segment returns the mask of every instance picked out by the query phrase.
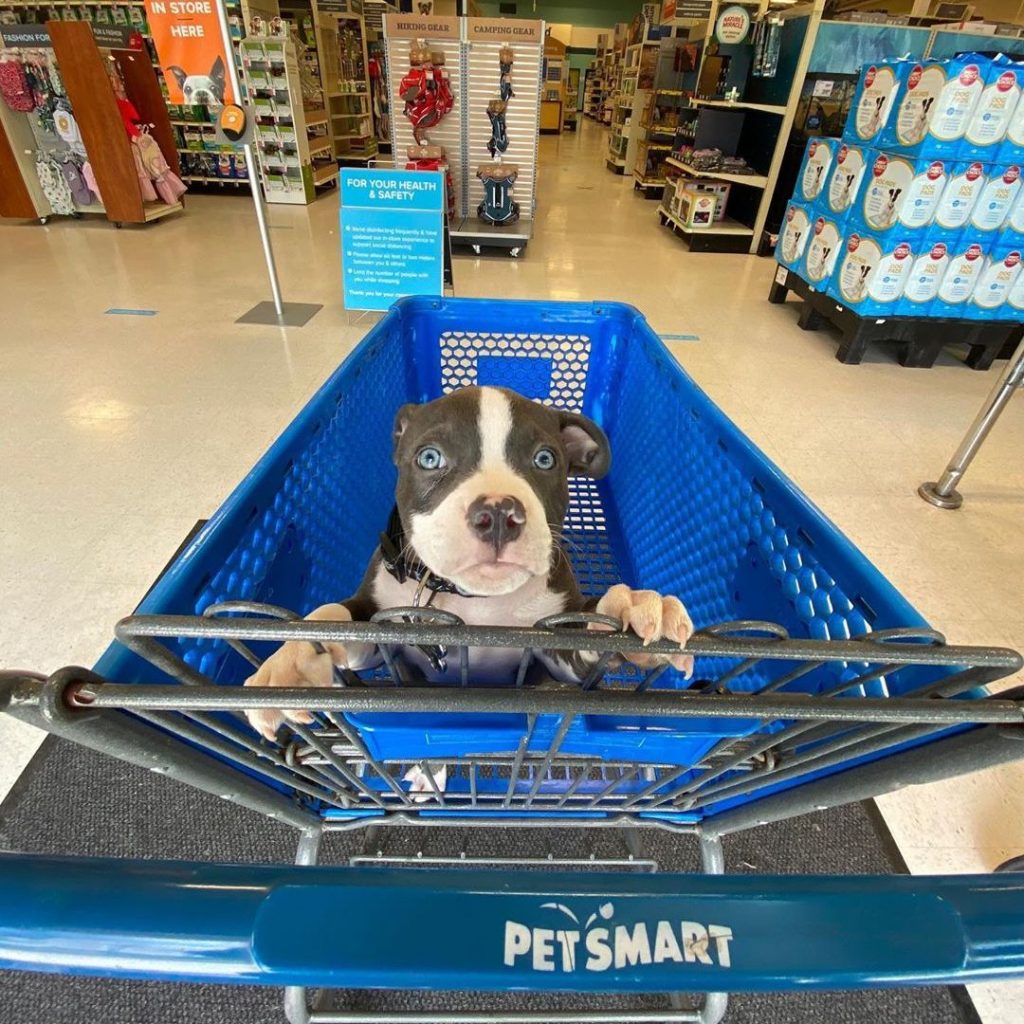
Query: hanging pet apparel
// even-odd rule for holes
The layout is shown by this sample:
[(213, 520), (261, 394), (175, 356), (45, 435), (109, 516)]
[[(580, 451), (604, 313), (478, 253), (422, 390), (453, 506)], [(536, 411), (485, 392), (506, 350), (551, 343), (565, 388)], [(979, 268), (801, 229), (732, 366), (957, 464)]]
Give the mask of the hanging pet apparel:
[(407, 148), (406, 170), (440, 171), (444, 176), (449, 221), (455, 218), (455, 200), (453, 183), (444, 147), (429, 142), (425, 130), (436, 126), (454, 107), (454, 99), (443, 53), (428, 50), (422, 40), (417, 40), (410, 49), (410, 70), (400, 84), (399, 93), (405, 104), (404, 113), (411, 123), (416, 144)]
[(512, 188), (518, 176), (518, 166), (502, 164), (501, 159), (509, 145), (506, 121), (507, 102), (515, 96), (512, 86), (512, 68), (514, 61), (514, 54), (511, 47), (503, 46), (499, 52), (499, 97), (488, 102), (487, 115), (491, 125), (491, 136), (487, 143), (488, 151), (495, 162), (478, 166), (477, 175), (484, 187), (484, 200), (478, 206), (477, 215), (483, 221), (494, 224), (514, 223), (519, 217), (519, 205), (512, 200)]

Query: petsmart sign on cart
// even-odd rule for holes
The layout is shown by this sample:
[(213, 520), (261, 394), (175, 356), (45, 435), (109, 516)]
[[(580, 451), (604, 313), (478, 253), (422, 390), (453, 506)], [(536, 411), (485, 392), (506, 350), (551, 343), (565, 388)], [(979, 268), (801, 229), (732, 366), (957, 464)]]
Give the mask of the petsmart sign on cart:
[(431, 171), (407, 171), (348, 168), (341, 171), (341, 209), (340, 216), (344, 302), (345, 309), (377, 311), (386, 310), (400, 297), (415, 295), (443, 295), (445, 186), (443, 173)]

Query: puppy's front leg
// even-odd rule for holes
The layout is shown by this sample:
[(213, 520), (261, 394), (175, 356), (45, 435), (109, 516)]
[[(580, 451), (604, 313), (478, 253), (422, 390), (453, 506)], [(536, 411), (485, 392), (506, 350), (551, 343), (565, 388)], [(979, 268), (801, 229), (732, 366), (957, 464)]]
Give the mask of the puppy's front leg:
[[(259, 667), (256, 673), (246, 680), (244, 686), (275, 687), (293, 687), (304, 686), (327, 687), (333, 685), (334, 667), (353, 669), (365, 667), (372, 662), (376, 649), (374, 645), (358, 643), (354, 644), (324, 643), (321, 653), (309, 641), (290, 641), (285, 643)], [(250, 724), (267, 739), (274, 741), (277, 731), (285, 719), (305, 725), (313, 721), (310, 711), (300, 710), (256, 709), (245, 712)], [(319, 607), (307, 616), (308, 621), (353, 621), (353, 616), (345, 603), (333, 603)]]
[[(600, 600), (595, 609), (597, 613), (607, 615), (620, 620), (624, 628), (629, 629), (643, 639), (645, 645), (664, 639), (677, 642), (682, 650), (693, 631), (693, 624), (682, 602), (674, 596), (663, 596), (653, 590), (632, 590), (623, 583), (612, 587)], [(668, 655), (626, 654), (625, 659), (641, 667), (653, 667), (666, 661), (690, 679), (693, 671), (693, 657), (686, 654)]]

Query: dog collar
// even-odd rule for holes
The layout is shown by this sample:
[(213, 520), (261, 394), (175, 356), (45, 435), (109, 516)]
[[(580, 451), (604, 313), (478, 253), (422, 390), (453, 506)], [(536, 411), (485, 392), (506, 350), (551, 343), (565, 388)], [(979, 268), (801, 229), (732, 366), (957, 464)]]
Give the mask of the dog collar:
[(421, 584), (418, 592), (424, 589), (437, 593), (450, 593), (465, 597), (475, 596), (459, 589), (452, 581), (435, 575), (416, 556), (408, 557), (406, 553), (407, 544), (397, 506), (394, 506), (389, 516), (386, 530), (380, 536), (380, 551), (383, 565), (389, 574), (401, 584), (410, 579)]

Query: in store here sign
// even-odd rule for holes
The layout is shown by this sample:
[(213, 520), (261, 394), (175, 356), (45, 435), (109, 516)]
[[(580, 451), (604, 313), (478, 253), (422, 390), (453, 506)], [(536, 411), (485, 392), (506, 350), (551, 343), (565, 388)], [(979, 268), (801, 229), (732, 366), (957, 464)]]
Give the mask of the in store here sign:
[(445, 198), (444, 175), (440, 172), (346, 168), (341, 171), (341, 232), (344, 308), (356, 310), (386, 310), (396, 299), (413, 294), (441, 296), (443, 292), (443, 237)]

